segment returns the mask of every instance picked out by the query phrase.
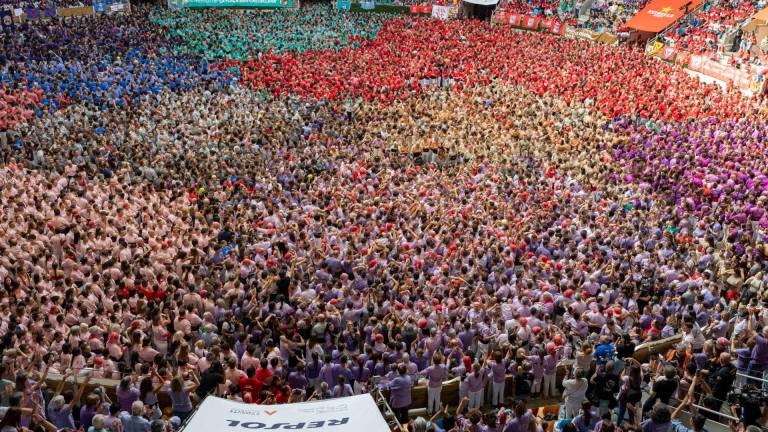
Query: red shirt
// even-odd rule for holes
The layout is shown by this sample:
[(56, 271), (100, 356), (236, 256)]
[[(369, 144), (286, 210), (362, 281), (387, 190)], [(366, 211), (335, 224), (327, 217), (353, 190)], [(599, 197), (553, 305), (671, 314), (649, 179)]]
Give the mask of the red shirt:
[(258, 368), (255, 373), (255, 378), (261, 382), (263, 383), (268, 381), (273, 375), (273, 373), (270, 369), (266, 368)]
[(263, 385), (261, 381), (256, 378), (239, 378), (239, 385), (244, 396), (246, 394), (251, 394), (251, 399), (255, 401), (258, 397)]

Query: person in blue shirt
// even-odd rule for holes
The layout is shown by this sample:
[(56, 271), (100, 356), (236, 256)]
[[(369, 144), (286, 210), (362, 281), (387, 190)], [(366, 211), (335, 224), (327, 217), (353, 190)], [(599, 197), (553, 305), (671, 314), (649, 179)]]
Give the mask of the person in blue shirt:
[(594, 353), (594, 357), (597, 365), (600, 366), (605, 365), (609, 361), (615, 359), (616, 355), (616, 351), (610, 336), (604, 335), (600, 337), (599, 343), (596, 347)]
[[(678, 405), (671, 415), (671, 432), (707, 432), (706, 425), (706, 418), (696, 412), (696, 408), (691, 403), (694, 386), (691, 386), (691, 390), (684, 400)], [(677, 419), (681, 411), (687, 408), (690, 410), (691, 415), (689, 423)]]

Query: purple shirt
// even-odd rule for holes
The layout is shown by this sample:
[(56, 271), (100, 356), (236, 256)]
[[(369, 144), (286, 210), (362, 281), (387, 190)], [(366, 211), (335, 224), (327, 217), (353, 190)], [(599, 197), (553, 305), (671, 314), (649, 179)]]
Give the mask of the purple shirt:
[(402, 408), (410, 406), (411, 402), (411, 393), (412, 381), (410, 376), (405, 375), (403, 376), (398, 376), (391, 381), (388, 386), (390, 390), (390, 404), (392, 408)]
[(294, 389), (298, 388), (303, 389), (307, 387), (308, 381), (306, 377), (302, 374), (296, 371), (292, 371), (288, 376), (287, 381), (290, 387)]
[(503, 431), (504, 432), (527, 432), (528, 430), (532, 415), (530, 410), (529, 410), (520, 417), (515, 417), (509, 420)]
[(556, 368), (557, 364), (557, 360), (556, 355), (549, 354), (544, 357), (542, 364), (543, 369), (543, 373), (547, 375), (551, 375), (555, 373)]
[(445, 377), (447, 373), (447, 369), (443, 364), (429, 366), (424, 372), (424, 376), (428, 379), (428, 387), (433, 388), (440, 388)]
[(323, 366), (320, 371), (319, 378), (328, 384), (329, 388), (333, 388), (337, 381), (337, 375), (334, 370), (336, 366), (330, 363)]
[(128, 390), (124, 390), (120, 387), (116, 388), (116, 393), (117, 401), (120, 407), (121, 411), (130, 412), (132, 403), (138, 400), (140, 395), (139, 389), (135, 386), (131, 386)]
[(498, 363), (494, 361), (489, 361), (489, 368), (491, 372), (492, 378), (493, 383), (501, 383), (505, 382), (506, 376), (507, 366), (503, 360)]
[(467, 375), (467, 386), (469, 392), (472, 393), (477, 392), (482, 390), (485, 384), (486, 374), (487, 376), (487, 370), (482, 367), (476, 375), (473, 371)]
[(87, 405), (83, 405), (80, 410), (80, 422), (83, 428), (83, 429), (87, 430), (91, 426), (93, 417), (96, 415), (96, 410), (88, 407)]
[(641, 432), (668, 432), (672, 423), (667, 422), (667, 423), (658, 424), (649, 419), (641, 422)]
[(755, 344), (752, 351), (752, 361), (757, 364), (764, 365), (768, 365), (768, 339), (760, 335), (756, 335)]

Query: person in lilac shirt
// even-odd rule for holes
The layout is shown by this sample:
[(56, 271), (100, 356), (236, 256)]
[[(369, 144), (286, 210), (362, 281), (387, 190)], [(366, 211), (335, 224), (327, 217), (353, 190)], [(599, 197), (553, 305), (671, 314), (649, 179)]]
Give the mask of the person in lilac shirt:
[[(751, 353), (751, 359), (748, 368), (748, 375), (759, 377), (764, 370), (768, 369), (768, 326), (764, 326), (762, 330), (762, 334), (755, 333), (754, 340), (754, 346)], [(750, 316), (748, 323), (747, 329), (750, 333), (752, 330), (753, 321)], [(750, 315), (752, 315), (753, 311), (750, 311)]]
[(331, 389), (336, 384), (336, 380), (338, 375), (338, 367), (331, 360), (331, 355), (326, 353), (323, 364), (320, 370), (319, 377), (320, 381), (326, 383)]
[(488, 362), (488, 369), (490, 370), (492, 387), (492, 392), (491, 403), (495, 408), (504, 403), (504, 396), (507, 367), (507, 363), (503, 357), (502, 352), (497, 350), (493, 354), (493, 359)]
[(296, 369), (288, 374), (287, 381), (290, 387), (293, 388), (306, 389), (310, 381), (306, 378), (305, 367), (303, 364), (297, 364)]
[(487, 378), (488, 371), (484, 365), (481, 366), (479, 363), (474, 363), (472, 373), (467, 375), (467, 390), (469, 398), (469, 403), (468, 408), (471, 409), (480, 408), (483, 404), (483, 393)]
[(671, 425), (671, 414), (668, 407), (660, 403), (653, 408), (648, 419), (644, 420), (641, 424), (641, 432), (669, 432)]
[(541, 346), (537, 346), (537, 347), (528, 358), (531, 365), (531, 373), (533, 377), (532, 390), (531, 388), (532, 395), (537, 396), (541, 393), (541, 387), (543, 379), (544, 372), (542, 362), (543, 364), (543, 349)]
[(542, 397), (546, 399), (550, 396), (557, 396), (556, 383), (556, 369), (559, 357), (556, 345), (551, 342), (547, 344), (547, 354), (543, 357), (542, 362), (543, 380)]
[(130, 375), (122, 379), (116, 391), (117, 402), (120, 405), (121, 411), (125, 411), (130, 412), (132, 403), (139, 399), (140, 393), (138, 388), (132, 384)]
[(423, 374), (427, 379), (427, 392), (428, 396), (427, 413), (430, 414), (437, 412), (441, 409), (441, 397), (442, 383), (447, 375), (447, 369), (439, 352), (434, 352), (432, 360), (433, 364), (426, 369)]
[(401, 364), (397, 366), (397, 376), (385, 386), (390, 390), (390, 406), (394, 412), (399, 422), (404, 425), (408, 420), (408, 412), (412, 403), (411, 390), (413, 386), (413, 382), (411, 378), (407, 373), (407, 369), (405, 365)]
[(79, 390), (70, 401), (66, 404), (64, 396), (61, 395), (67, 376), (61, 380), (52, 399), (49, 403), (47, 409), (47, 418), (59, 429), (70, 428), (74, 429), (75, 425), (72, 413), (74, 407), (80, 400), (90, 380), (90, 376), (86, 377), (84, 381), (80, 386)]
[(371, 376), (371, 373), (369, 369), (365, 367), (364, 363), (364, 359), (362, 356), (358, 356), (355, 366), (352, 367), (353, 385), (354, 394), (361, 394), (367, 392), (368, 388), (368, 382)]
[(347, 383), (345, 376), (340, 374), (337, 378), (338, 384), (333, 387), (332, 393), (334, 398), (347, 397), (353, 395), (353, 390), (350, 384)]
[(531, 411), (526, 408), (526, 403), (523, 401), (517, 401), (514, 410), (514, 418), (509, 419), (502, 432), (528, 432), (533, 415)]
[(319, 354), (316, 352), (312, 352), (311, 356), (311, 360), (306, 364), (305, 371), (306, 377), (310, 386), (317, 390), (321, 381), (320, 376), (320, 372), (323, 366), (323, 362), (319, 358)]

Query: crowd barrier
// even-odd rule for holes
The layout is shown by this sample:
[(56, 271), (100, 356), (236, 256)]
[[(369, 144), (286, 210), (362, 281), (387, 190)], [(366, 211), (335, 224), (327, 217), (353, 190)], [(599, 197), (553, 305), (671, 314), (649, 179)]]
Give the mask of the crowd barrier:
[[(665, 352), (681, 340), (682, 335), (676, 335), (669, 338), (642, 344), (637, 347), (633, 356), (637, 360), (641, 362), (647, 362), (652, 355)], [(85, 398), (90, 391), (99, 387), (103, 387), (110, 398), (116, 402), (116, 389), (119, 383), (118, 379), (92, 378), (87, 385), (83, 398)], [(454, 378), (444, 382), (441, 399), (445, 403), (455, 406), (459, 403), (459, 378)], [(412, 389), (412, 407), (427, 407), (427, 385), (419, 384)], [(560, 362), (557, 369), (557, 382), (559, 387), (564, 377), (566, 368), (572, 364), (572, 360)], [(62, 375), (50, 373), (46, 381), (48, 388), (56, 388), (61, 381)], [(512, 397), (514, 393), (514, 379), (513, 375), (508, 375), (505, 390), (505, 397)], [(82, 385), (85, 375), (85, 371), (79, 375), (67, 377), (67, 383)], [(171, 402), (166, 392), (159, 392), (158, 397), (162, 406), (170, 406)], [(554, 398), (548, 401), (538, 400), (531, 401), (531, 406), (538, 406), (553, 405)], [(383, 393), (388, 396), (386, 389)]]
[(766, 82), (757, 66), (750, 65), (748, 70), (740, 69), (714, 60), (704, 55), (695, 55), (683, 50), (678, 49), (673, 46), (666, 45), (661, 41), (657, 40), (645, 50), (648, 55), (672, 63), (721, 81), (742, 91), (749, 94), (759, 94), (763, 92)]
[(583, 39), (606, 44), (613, 44), (618, 40), (617, 36), (606, 32), (599, 32), (588, 29), (571, 27), (554, 18), (522, 14), (509, 11), (500, 10), (495, 13), (492, 19), (494, 23), (508, 25), (525, 30), (545, 32), (574, 39)]

